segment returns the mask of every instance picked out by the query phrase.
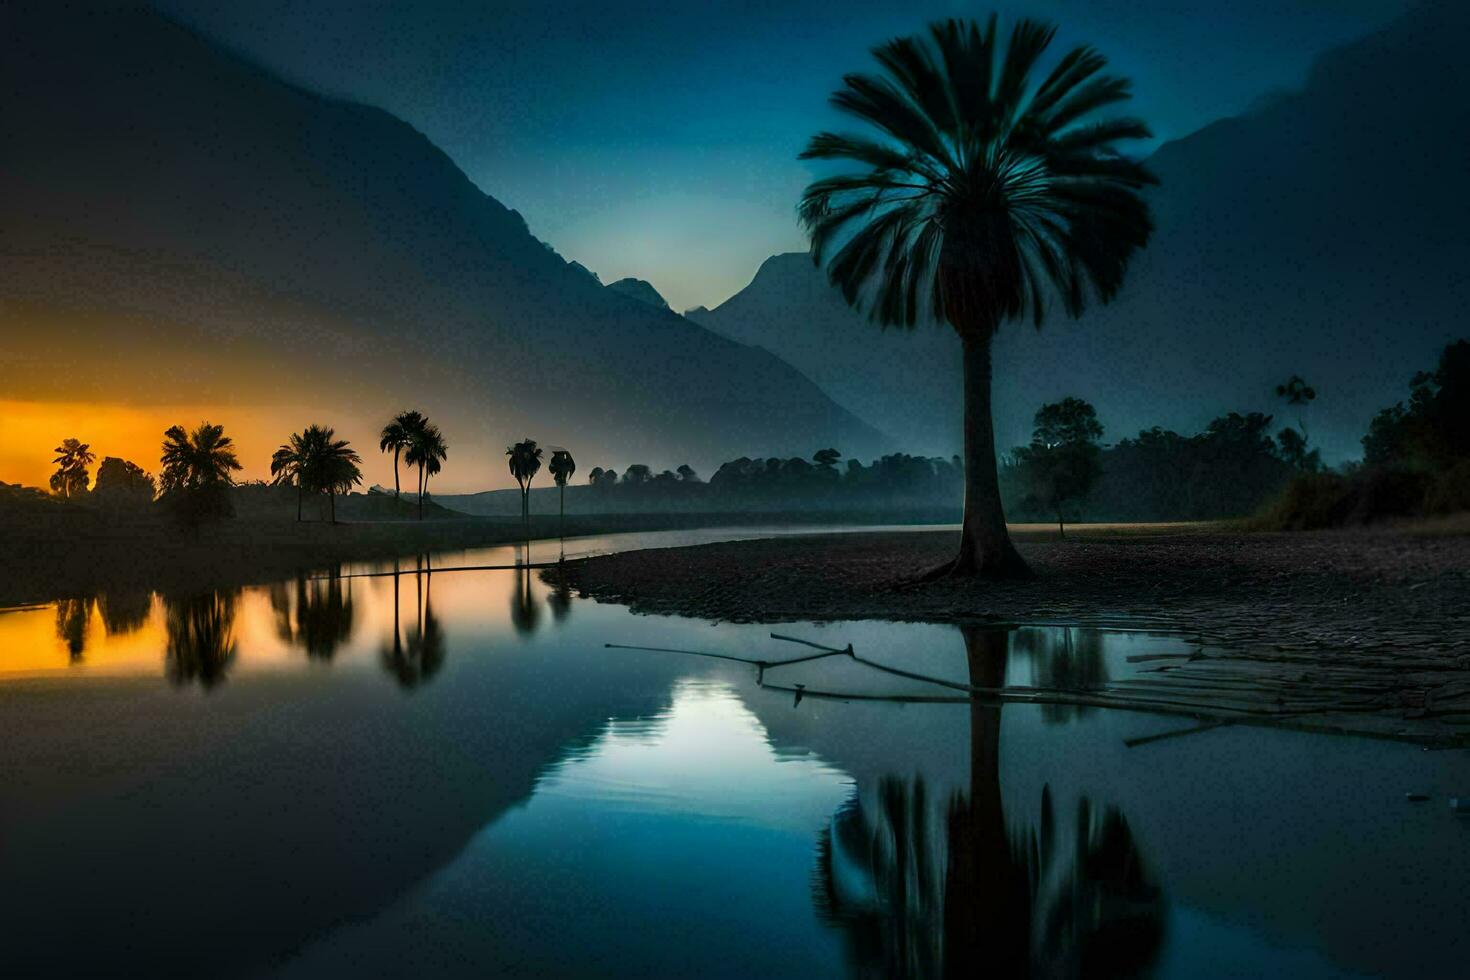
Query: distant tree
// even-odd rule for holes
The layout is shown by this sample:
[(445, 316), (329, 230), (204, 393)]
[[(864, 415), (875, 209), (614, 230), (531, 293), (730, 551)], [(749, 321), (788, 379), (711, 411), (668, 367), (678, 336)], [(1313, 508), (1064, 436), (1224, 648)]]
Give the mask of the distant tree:
[(1363, 441), (1365, 463), (1375, 467), (1398, 466), (1431, 470), (1447, 470), (1458, 461), (1470, 459), (1470, 340), (1462, 339), (1448, 345), (1442, 351), (1435, 371), (1417, 373), (1412, 380), (1409, 401), (1382, 410), (1375, 416)]
[(651, 482), (653, 475), (650, 467), (644, 464), (632, 464), (627, 468), (622, 477), (623, 484), (639, 485)]
[(74, 438), (66, 438), (54, 451), (58, 456), (51, 462), (59, 468), (50, 478), (50, 486), (53, 491), (69, 501), (74, 494), (85, 493), (89, 482), (89, 468), (96, 458), (90, 451), (90, 446)]
[(554, 449), (551, 459), (548, 465), (548, 469), (556, 485), (559, 489), (559, 518), (561, 527), (564, 531), (565, 497), (566, 485), (576, 470), (575, 461), (570, 452), (564, 449)]
[(599, 466), (594, 466), (588, 475), (588, 484), (594, 486), (598, 484), (604, 472), (603, 468)]
[(1306, 437), (1296, 428), (1284, 427), (1277, 435), (1278, 453), (1281, 459), (1296, 469), (1303, 472), (1319, 472), (1322, 468), (1320, 453), (1316, 450), (1308, 450)]
[(681, 481), (687, 483), (700, 483), (698, 473), (689, 464), (682, 464), (677, 468), (676, 473)]
[(510, 472), (520, 486), (523, 521), (529, 521), (529, 488), (534, 477), (540, 468), (543, 451), (533, 439), (527, 438), (506, 448)]
[(404, 453), (404, 462), (411, 466), (417, 466), (419, 471), (418, 484), (418, 519), (423, 520), (423, 506), (428, 477), (439, 473), (442, 462), (447, 458), (447, 444), (437, 426), (425, 421), (421, 427), (411, 433), (408, 445)]
[(93, 494), (94, 499), (106, 506), (143, 506), (151, 502), (157, 491), (153, 477), (136, 464), (117, 457), (105, 457), (99, 467)]
[(1065, 505), (1081, 500), (1089, 494), (1101, 476), (1100, 445), (1103, 430), (1091, 405), (1080, 399), (1069, 397), (1060, 402), (1045, 405), (1036, 413), (1031, 444), (1015, 451), (1014, 455), (1023, 467), (1030, 498), (1056, 516), (1060, 534), (1065, 537)]
[(380, 432), (380, 452), (386, 452), (391, 449), (393, 453), (393, 463), (395, 482), (395, 499), (400, 499), (400, 491), (398, 466), (401, 453), (411, 446), (416, 433), (421, 432), (428, 423), (426, 418), (418, 411), (407, 411), (397, 414)]
[(189, 521), (233, 515), (233, 510), (228, 490), (233, 484), (233, 472), (241, 469), (231, 438), (223, 434), (223, 426), (202, 422), (191, 434), (177, 424), (165, 431), (161, 459), (160, 487), (164, 496), (172, 500), (180, 516)]
[(828, 471), (835, 472), (835, 467), (841, 459), (841, 452), (833, 447), (816, 451), (812, 458), (819, 468)]
[(1117, 295), (1132, 255), (1146, 244), (1153, 226), (1140, 189), (1157, 181), (1145, 168), (1117, 151), (1116, 142), (1149, 137), (1146, 125), (1133, 118), (1092, 119), (1095, 112), (1130, 98), (1129, 81), (1102, 73), (1107, 61), (1089, 46), (1073, 49), (1037, 86), (1027, 83), (1055, 32), (1051, 25), (1019, 20), (1003, 43), (993, 16), (987, 24), (954, 20), (934, 24), (929, 35), (892, 40), (873, 50), (884, 75), (849, 74), (831, 102), (873, 129), (867, 136), (819, 132), (809, 143), (802, 158), (845, 161), (857, 170), (816, 180), (804, 192), (798, 213), (809, 234), (812, 254), (850, 304), (866, 306), (879, 325), (911, 328), (928, 319), (949, 324), (960, 337), (964, 362), (965, 504), (959, 553), (940, 573), (1000, 576), (1028, 574), (1009, 538), (999, 492), (991, 410), (992, 340), (1002, 322), (1029, 317), (1040, 327), (1049, 291), (1071, 317), (1080, 316), (1090, 299), (1105, 303)]

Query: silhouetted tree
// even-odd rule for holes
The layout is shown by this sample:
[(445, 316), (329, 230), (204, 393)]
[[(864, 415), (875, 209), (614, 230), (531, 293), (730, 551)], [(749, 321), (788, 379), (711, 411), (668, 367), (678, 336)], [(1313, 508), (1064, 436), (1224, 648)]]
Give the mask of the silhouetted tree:
[(427, 419), (418, 411), (406, 411), (398, 414), (380, 432), (380, 452), (386, 452), (391, 449), (393, 453), (393, 465), (395, 481), (395, 499), (400, 499), (399, 469), (400, 454), (411, 446), (415, 435), (427, 425)]
[(85, 493), (89, 480), (89, 467), (95, 460), (95, 455), (90, 452), (90, 446), (74, 438), (68, 438), (53, 450), (58, 456), (51, 462), (59, 468), (50, 478), (50, 486), (53, 492), (60, 494), (65, 499), (70, 500), (73, 494)]
[(1298, 429), (1286, 427), (1281, 429), (1276, 438), (1280, 458), (1297, 470), (1310, 473), (1320, 471), (1322, 466), (1318, 450), (1307, 450), (1307, 439)]
[(653, 475), (650, 467), (644, 464), (632, 464), (625, 471), (621, 479), (623, 484), (639, 485), (651, 482)]
[(697, 472), (688, 464), (682, 464), (677, 468), (676, 473), (681, 481), (687, 483), (696, 483), (700, 482)]
[(1447, 470), (1456, 463), (1470, 459), (1470, 340), (1461, 339), (1444, 347), (1434, 372), (1418, 372), (1412, 380), (1409, 401), (1380, 411), (1374, 418), (1363, 441), (1365, 463), (1375, 467), (1396, 466), (1428, 470)]
[(442, 462), (447, 458), (447, 444), (437, 426), (425, 421), (421, 427), (411, 432), (408, 446), (404, 454), (404, 461), (412, 466), (417, 466), (419, 470), (418, 489), (418, 518), (422, 521), (424, 497), (426, 493), (427, 477), (439, 473)]
[[(334, 429), (326, 428), (319, 437), (311, 441), (312, 453), (309, 462), (312, 483), (327, 493), (329, 498), (331, 522), (335, 524), (335, 498), (338, 493), (349, 493), (352, 487), (361, 483), (362, 477), (360, 468), (361, 458), (350, 446), (349, 441), (334, 439)], [(430, 472), (437, 472), (439, 462), (433, 458)]]
[(819, 449), (812, 457), (818, 467), (826, 471), (835, 472), (836, 465), (841, 459), (841, 452), (835, 448)]
[(567, 483), (576, 470), (576, 464), (569, 451), (562, 449), (554, 449), (548, 468), (559, 490), (560, 498), (559, 505), (560, 525), (564, 532), (565, 498), (565, 491)]
[(540, 469), (543, 452), (533, 439), (526, 438), (506, 448), (510, 472), (520, 488), (523, 521), (529, 521), (529, 487), (535, 475)]
[(1043, 405), (1034, 418), (1033, 438), (1030, 445), (1014, 451), (1013, 455), (1025, 471), (1029, 497), (1056, 517), (1060, 534), (1064, 537), (1064, 506), (1088, 496), (1101, 475), (1099, 440), (1104, 432), (1093, 407), (1081, 399), (1069, 397), (1060, 402)]
[(222, 426), (203, 422), (191, 433), (176, 425), (166, 430), (162, 448), (160, 486), (164, 496), (174, 502), (178, 514), (191, 521), (213, 516), (230, 516), (233, 512), (228, 490), (233, 484), (232, 473), (241, 469), (230, 437), (224, 435)]
[(805, 189), (799, 210), (814, 256), (850, 304), (867, 306), (880, 325), (912, 328), (928, 318), (949, 324), (961, 338), (965, 380), (965, 504), (959, 555), (942, 571), (1000, 576), (1027, 573), (1009, 538), (999, 492), (991, 411), (992, 339), (1002, 322), (1029, 316), (1040, 327), (1048, 290), (1074, 318), (1092, 299), (1105, 303), (1117, 294), (1132, 254), (1146, 244), (1153, 226), (1139, 191), (1156, 180), (1143, 166), (1117, 153), (1115, 143), (1151, 135), (1142, 121), (1131, 118), (1092, 119), (1098, 110), (1130, 98), (1129, 81), (1102, 73), (1107, 61), (1090, 47), (1078, 47), (1063, 57), (1037, 86), (1029, 80), (1055, 29), (1031, 20), (1018, 21), (1003, 45), (993, 16), (986, 25), (955, 20), (934, 24), (927, 37), (898, 38), (874, 49), (884, 75), (849, 74), (831, 104), (874, 129), (872, 135), (818, 133), (801, 156), (806, 159), (846, 161), (862, 169), (817, 180)]
[(99, 467), (93, 492), (93, 499), (105, 506), (114, 507), (134, 507), (143, 506), (151, 502), (157, 491), (153, 477), (133, 462), (110, 456), (103, 459)]
[(98, 605), (101, 617), (108, 635), (121, 635), (137, 631), (145, 625), (151, 613), (152, 605), (152, 593), (145, 589), (116, 589), (101, 594)]
[(308, 469), (313, 450), (307, 442), (308, 435), (314, 435), (313, 430), (321, 431), (313, 425), (303, 433), (294, 433), (273, 453), (270, 469), (273, 483), (277, 485), (290, 485), (296, 487), (298, 507), (296, 521), (301, 522), (303, 496), (307, 489)]

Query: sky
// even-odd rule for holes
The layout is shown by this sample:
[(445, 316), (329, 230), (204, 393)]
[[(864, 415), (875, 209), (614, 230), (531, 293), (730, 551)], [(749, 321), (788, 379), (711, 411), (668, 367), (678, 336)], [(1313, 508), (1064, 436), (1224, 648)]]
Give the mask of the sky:
[(1316, 53), (1380, 27), (1409, 5), (1409, 0), (1039, 0), (995, 5), (927, 0), (833, 3), (820, 0), (661, 2), (426, 0), (399, 4), (378, 0), (161, 0), (156, 5), (281, 75), (318, 91), (380, 106), (408, 121), (444, 149), (482, 190), (522, 213), (534, 234), (610, 282), (630, 275), (651, 281), (675, 310), (717, 305), (748, 283), (765, 257), (805, 247), (793, 207), (812, 171), (795, 158), (810, 134), (840, 122), (824, 103), (845, 72), (868, 70), (870, 46), (947, 16), (985, 16), (991, 9), (1046, 18), (1059, 25), (1058, 44), (1091, 42), (1136, 83), (1133, 110), (1151, 123), (1159, 142), (1177, 138), (1303, 80)]

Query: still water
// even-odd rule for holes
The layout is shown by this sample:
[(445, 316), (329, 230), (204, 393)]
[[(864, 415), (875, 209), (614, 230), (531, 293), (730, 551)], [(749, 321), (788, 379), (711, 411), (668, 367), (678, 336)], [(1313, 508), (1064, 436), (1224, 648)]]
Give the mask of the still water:
[[(1457, 976), (1470, 959), (1470, 820), (1450, 813), (1446, 798), (1470, 795), (1466, 752), (1239, 727), (1184, 733), (1188, 720), (1072, 707), (870, 700), (888, 695), (949, 697), (954, 691), (830, 658), (765, 671), (733, 660), (604, 646), (666, 647), (774, 661), (815, 651), (770, 637), (771, 628), (639, 616), (576, 598), (524, 571), (443, 571), (447, 566), (504, 564), (527, 556), (510, 548), (419, 560), (341, 570), (339, 576), (185, 595), (117, 592), (0, 612), (0, 965), (5, 975), (564, 976), (891, 977), (953, 974), (1211, 977)], [(1052, 628), (976, 634), (949, 627), (864, 622), (774, 629), (951, 681), (1091, 688), (1135, 669), (1129, 657), (1190, 649), (1173, 637)], [(567, 554), (706, 540), (709, 531), (567, 541)], [(556, 557), (554, 542), (533, 546), (532, 561)]]

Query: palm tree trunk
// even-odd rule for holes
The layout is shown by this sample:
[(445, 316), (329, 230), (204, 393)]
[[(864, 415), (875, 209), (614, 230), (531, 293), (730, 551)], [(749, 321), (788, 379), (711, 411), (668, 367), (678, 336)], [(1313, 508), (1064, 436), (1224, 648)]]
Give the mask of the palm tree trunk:
[(418, 520), (423, 520), (423, 497), (424, 475), (424, 463), (420, 462), (419, 466), (418, 487)]
[(301, 484), (298, 477), (297, 483), (298, 497), (298, 509), (296, 519), (298, 523), (302, 521), (302, 510), (303, 496)]
[(954, 574), (999, 578), (1027, 577), (1031, 572), (1010, 541), (1000, 497), (991, 406), (992, 370), (992, 332), (988, 330), (961, 331), (964, 373), (964, 441), (965, 485), (964, 508), (959, 556), (945, 571)]
[(330, 522), (334, 525), (337, 523), (335, 513), (335, 487), (329, 487), (329, 498)]
[(395, 501), (400, 500), (399, 461), (400, 447), (394, 446), (394, 453), (393, 464), (395, 480)]

